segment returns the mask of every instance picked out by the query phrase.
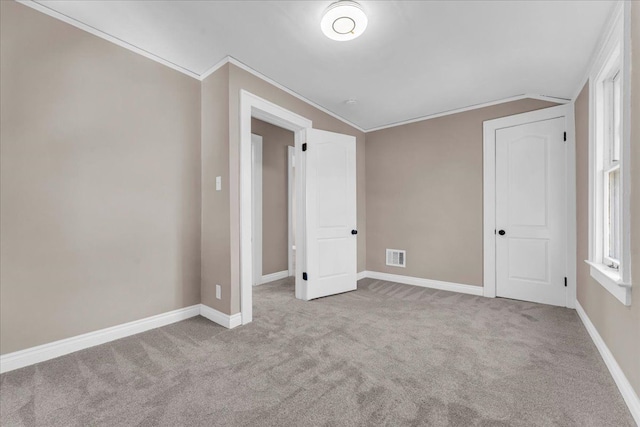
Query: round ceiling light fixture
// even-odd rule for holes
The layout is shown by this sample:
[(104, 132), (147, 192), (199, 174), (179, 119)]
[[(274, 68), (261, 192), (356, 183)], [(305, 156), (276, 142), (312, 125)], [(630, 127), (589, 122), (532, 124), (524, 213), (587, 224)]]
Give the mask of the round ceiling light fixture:
[(342, 0), (331, 4), (326, 10), (321, 21), (321, 28), (323, 32), (328, 38), (338, 41), (345, 41), (354, 39), (361, 35), (366, 29), (368, 21), (367, 17), (362, 8), (358, 3), (348, 0)]

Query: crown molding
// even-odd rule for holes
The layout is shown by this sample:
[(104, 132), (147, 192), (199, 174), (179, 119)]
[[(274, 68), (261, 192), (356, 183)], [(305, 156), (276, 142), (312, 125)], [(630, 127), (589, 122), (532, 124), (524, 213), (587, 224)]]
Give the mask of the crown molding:
[(423, 121), (460, 113), (496, 105), (504, 103), (516, 101), (524, 99), (535, 99), (544, 101), (553, 102), (560, 104), (565, 104), (571, 102), (571, 100), (564, 98), (532, 94), (523, 94), (515, 96), (500, 99), (483, 103), (475, 104), (468, 106), (423, 116), (403, 121), (395, 122), (385, 125), (368, 129), (366, 131), (367, 133)]
[(228, 63), (229, 63), (230, 57), (231, 56), (226, 56), (204, 72), (197, 77), (198, 80), (202, 81), (204, 80), (212, 74), (214, 73)]
[(344, 118), (312, 101), (261, 73), (238, 60), (230, 56), (227, 59), (230, 64), (234, 65), (272, 85), (317, 109), (325, 113), (362, 132), (366, 132), (366, 130)]
[[(444, 111), (415, 118), (366, 129), (333, 112), (263, 74), (231, 56), (227, 56), (202, 73), (200, 74), (185, 68), (166, 59), (151, 53), (114, 36), (54, 10), (34, 0), (14, 0), (17, 2), (108, 41), (154, 61), (195, 79), (202, 81), (228, 63), (232, 64), (294, 97), (346, 124), (361, 132), (367, 133), (445, 116), (527, 98), (542, 100), (563, 104), (571, 101), (564, 98), (532, 94), (524, 94), (511, 97)], [(618, 9), (616, 6), (609, 21), (613, 19)], [(599, 48), (591, 55), (595, 58)]]
[(288, 88), (238, 60), (230, 56), (225, 57), (207, 70), (200, 74), (185, 68), (166, 59), (154, 54), (98, 29), (52, 9), (42, 3), (39, 3), (33, 0), (15, 0), (16, 2), (31, 8), (103, 39), (175, 70), (183, 74), (201, 81), (209, 76), (226, 64), (230, 63), (242, 69), (304, 102), (325, 113), (364, 133), (364, 129), (357, 125)]
[(620, 18), (620, 14), (624, 13), (624, 1), (618, 0), (617, 4), (612, 9), (605, 23), (588, 61), (582, 78), (579, 85), (576, 89), (572, 99), (574, 103), (588, 81), (595, 63), (602, 53), (606, 43), (612, 32), (615, 22)]
[(39, 3), (33, 0), (15, 0), (16, 2), (64, 22), (117, 45), (173, 69), (190, 77), (199, 79), (199, 75), (192, 71), (170, 61), (129, 43), (112, 35), (102, 31), (50, 8), (43, 3)]
[(225, 65), (227, 64), (231, 64), (245, 71), (271, 85), (302, 101), (344, 123), (362, 132), (366, 131), (359, 126), (314, 102), (272, 79), (242, 62), (231, 56), (227, 56), (211, 67), (197, 78), (202, 81)]

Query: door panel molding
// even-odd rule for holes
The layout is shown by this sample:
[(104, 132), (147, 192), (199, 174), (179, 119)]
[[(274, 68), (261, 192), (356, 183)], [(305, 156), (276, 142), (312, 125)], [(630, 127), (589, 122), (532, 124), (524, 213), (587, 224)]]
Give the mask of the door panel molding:
[(573, 104), (568, 104), (487, 121), (483, 123), (483, 282), (483, 293), (485, 297), (496, 297), (496, 187), (496, 132), (501, 129), (558, 118), (564, 118), (567, 135), (566, 146), (566, 226), (566, 259), (567, 289), (565, 306), (575, 309), (576, 293), (576, 236), (575, 229), (576, 225), (575, 204), (575, 141)]

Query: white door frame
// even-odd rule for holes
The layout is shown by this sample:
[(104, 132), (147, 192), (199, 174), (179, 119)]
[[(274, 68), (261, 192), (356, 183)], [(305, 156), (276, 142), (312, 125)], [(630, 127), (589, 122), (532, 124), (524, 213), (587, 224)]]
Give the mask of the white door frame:
[[(240, 89), (240, 242), (240, 302), (241, 316), (243, 325), (252, 321), (252, 309), (253, 251), (251, 239), (252, 227), (252, 203), (251, 118), (253, 117), (294, 132), (295, 137), (296, 163), (296, 171), (301, 172), (303, 168), (302, 159), (302, 146), (305, 130), (312, 127), (312, 121), (246, 91)], [(301, 249), (304, 249), (304, 221), (298, 220), (296, 224), (296, 235), (298, 239), (296, 254), (296, 265), (300, 267), (296, 269), (296, 297), (301, 299), (302, 263)], [(301, 194), (304, 185), (302, 181), (303, 173), (296, 173), (295, 180), (297, 195), (298, 219), (302, 217), (304, 199)]]
[(294, 252), (293, 248), (294, 240), (294, 234), (293, 205), (293, 194), (295, 187), (295, 168), (294, 164), (295, 160), (295, 147), (288, 146), (287, 149), (287, 169), (288, 191), (288, 266), (288, 275), (291, 276), (294, 274)]
[(256, 134), (252, 134), (252, 195), (253, 208), (252, 221), (252, 227), (253, 231), (252, 240), (253, 268), (253, 286), (258, 285), (262, 283), (263, 270), (262, 267), (262, 206), (263, 208), (262, 199), (262, 152), (263, 140), (262, 136)]
[(496, 184), (495, 180), (496, 164), (496, 130), (528, 123), (564, 117), (567, 136), (566, 146), (566, 203), (567, 221), (566, 226), (567, 246), (566, 268), (567, 280), (566, 307), (575, 308), (576, 296), (576, 213), (575, 138), (574, 105), (568, 104), (486, 121), (483, 125), (483, 262), (484, 269), (483, 292), (485, 297), (496, 298), (496, 237), (495, 232), (496, 204)]

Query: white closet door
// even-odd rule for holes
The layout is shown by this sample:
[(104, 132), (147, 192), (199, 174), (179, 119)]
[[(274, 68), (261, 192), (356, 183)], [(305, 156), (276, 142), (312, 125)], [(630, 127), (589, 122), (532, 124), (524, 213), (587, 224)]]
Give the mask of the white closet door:
[(565, 168), (566, 144), (563, 139), (565, 118), (557, 118), (496, 130), (496, 272), (497, 296), (555, 305), (564, 306), (566, 301), (565, 277), (566, 273), (566, 189)]

